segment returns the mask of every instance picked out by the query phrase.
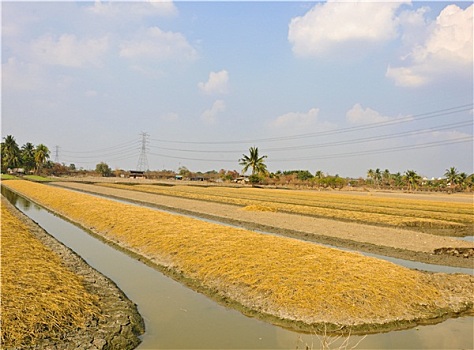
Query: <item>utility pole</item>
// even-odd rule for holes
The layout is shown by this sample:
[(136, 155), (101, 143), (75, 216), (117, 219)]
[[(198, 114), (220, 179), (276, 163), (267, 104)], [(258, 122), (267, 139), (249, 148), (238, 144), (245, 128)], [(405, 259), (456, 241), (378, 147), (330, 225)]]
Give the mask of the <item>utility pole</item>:
[(147, 150), (148, 150), (147, 145), (149, 141), (147, 139), (149, 135), (145, 132), (142, 132), (141, 135), (142, 136), (141, 143), (141, 150), (139, 158), (137, 165), (137, 170), (140, 171), (145, 171), (149, 170), (149, 167), (147, 158), (146, 154)]
[(54, 161), (55, 163), (59, 163), (59, 147), (57, 144), (55, 147), (55, 157)]

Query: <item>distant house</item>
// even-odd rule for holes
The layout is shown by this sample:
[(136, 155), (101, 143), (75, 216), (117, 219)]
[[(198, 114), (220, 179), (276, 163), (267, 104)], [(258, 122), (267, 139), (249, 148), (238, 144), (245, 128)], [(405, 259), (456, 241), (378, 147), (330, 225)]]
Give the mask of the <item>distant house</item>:
[(179, 175), (176, 175), (175, 178), (175, 180), (183, 180), (183, 176)]
[(237, 178), (232, 181), (236, 183), (240, 183), (244, 184), (249, 182), (249, 177), (245, 175), (242, 176)]
[(193, 181), (202, 181), (207, 180), (206, 178), (199, 176), (195, 176), (197, 177), (191, 177), (190, 180)]
[(24, 175), (25, 171), (25, 169), (23, 168), (13, 168), (15, 169), (8, 168), (7, 170), (8, 174), (15, 175)]
[(146, 177), (144, 173), (146, 172), (142, 171), (139, 171), (131, 170), (129, 176), (129, 178), (138, 179), (145, 179)]

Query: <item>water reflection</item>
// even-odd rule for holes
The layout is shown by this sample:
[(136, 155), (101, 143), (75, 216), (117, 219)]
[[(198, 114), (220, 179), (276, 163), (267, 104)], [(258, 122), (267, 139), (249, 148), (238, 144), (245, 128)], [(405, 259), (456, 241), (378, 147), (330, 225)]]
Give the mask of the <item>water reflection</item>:
[[(155, 270), (104, 244), (77, 227), (34, 205), (29, 205), (27, 200), (6, 191), (2, 188), (2, 193), (24, 212), (60, 241), (73, 249), (92, 266), (113, 280), (137, 305), (146, 322), (146, 329), (140, 349), (188, 349), (192, 348), (249, 349), (304, 349), (306, 345), (320, 348), (320, 342), (317, 336), (294, 332), (245, 316), (238, 312), (218, 304), (208, 298), (185, 287)], [(465, 317), (446, 321), (440, 324), (429, 326), (421, 326), (414, 329), (366, 336), (357, 349), (430, 349), (473, 348), (473, 317)], [(349, 343), (355, 345), (362, 337), (352, 336)]]

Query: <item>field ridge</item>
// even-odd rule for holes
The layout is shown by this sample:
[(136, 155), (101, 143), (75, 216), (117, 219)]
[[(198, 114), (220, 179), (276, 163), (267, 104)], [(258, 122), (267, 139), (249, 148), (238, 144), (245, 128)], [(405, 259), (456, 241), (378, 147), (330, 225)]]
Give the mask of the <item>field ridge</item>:
[(350, 327), (354, 332), (368, 332), (374, 327), (378, 329), (404, 327), (472, 310), (474, 277), (465, 275), (428, 274), (407, 269), (385, 261), (291, 239), (260, 234), (130, 205), (54, 187), (17, 181), (9, 181), (7, 185), (37, 202), (84, 226), (107, 239), (170, 269), (184, 278), (194, 280), (206, 290), (213, 291), (220, 297), (229, 299), (261, 314), (313, 327), (332, 325), (334, 330)]

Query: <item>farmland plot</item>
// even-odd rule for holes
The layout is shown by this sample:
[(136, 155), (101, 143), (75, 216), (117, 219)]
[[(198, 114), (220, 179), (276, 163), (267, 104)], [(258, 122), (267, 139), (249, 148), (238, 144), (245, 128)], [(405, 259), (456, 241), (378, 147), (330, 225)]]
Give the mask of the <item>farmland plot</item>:
[(131, 185), (102, 183), (96, 185), (125, 189), (170, 196), (237, 205), (243, 207), (256, 205), (267, 208), (270, 210), (304, 215), (395, 227), (405, 227), (435, 234), (456, 235), (471, 234), (474, 228), (474, 212), (472, 204), (466, 203), (448, 203), (425, 200), (379, 198), (361, 196), (302, 191), (290, 191), (248, 188), (236, 188), (181, 186), (168, 187), (152, 185)]
[(20, 181), (9, 181), (8, 186), (41, 204), (76, 222), (109, 240), (145, 257), (156, 264), (163, 266), (178, 279), (192, 281), (195, 288), (215, 297), (227, 299), (245, 308), (280, 321), (295, 322), (315, 327), (330, 325), (333, 329), (350, 328), (357, 332), (401, 327), (472, 309), (473, 280), (471, 276), (436, 274), (427, 274), (407, 269), (384, 261), (286, 238), (265, 235), (129, 205), (66, 190)]

